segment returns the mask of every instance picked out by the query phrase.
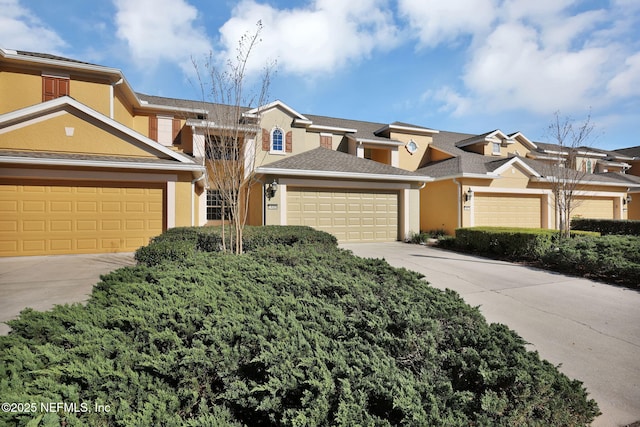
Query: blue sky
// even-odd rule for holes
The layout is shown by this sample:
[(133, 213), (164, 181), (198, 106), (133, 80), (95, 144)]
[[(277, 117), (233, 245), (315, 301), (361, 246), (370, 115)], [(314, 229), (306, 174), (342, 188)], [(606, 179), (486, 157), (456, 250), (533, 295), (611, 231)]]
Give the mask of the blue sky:
[(582, 122), (590, 112), (597, 131), (592, 146), (611, 149), (640, 145), (640, 2), (636, 0), (347, 0), (270, 1), (178, 0), (59, 0), (0, 0), (0, 47), (56, 54), (121, 69), (132, 87), (139, 92), (176, 98), (201, 99), (191, 58), (201, 61), (211, 53), (216, 60), (223, 61), (233, 53), (241, 36), (263, 22), (262, 39), (252, 56), (248, 71), (256, 77), (267, 62), (277, 61), (277, 70), (270, 87), (269, 100), (280, 99), (298, 112), (388, 123), (398, 121), (449, 131), (483, 133), (497, 128), (508, 133), (520, 131), (533, 140), (553, 142), (545, 135), (555, 112)]

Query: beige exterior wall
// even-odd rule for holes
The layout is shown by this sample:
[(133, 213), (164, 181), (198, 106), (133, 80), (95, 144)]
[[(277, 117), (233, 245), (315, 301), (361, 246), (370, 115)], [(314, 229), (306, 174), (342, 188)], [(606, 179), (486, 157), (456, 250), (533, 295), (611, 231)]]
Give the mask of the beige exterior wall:
[(42, 102), (42, 78), (40, 74), (30, 74), (4, 70), (0, 70), (0, 104), (0, 114), (2, 114), (20, 109), (26, 107), (38, 104)]
[[(19, 126), (13, 130), (0, 134), (0, 149), (8, 149), (71, 153), (85, 153), (101, 155), (116, 155), (140, 157), (155, 157), (155, 155), (137, 146), (114, 135), (110, 132), (98, 126), (88, 122), (76, 115), (66, 111), (48, 115), (44, 120), (31, 125)], [(68, 136), (67, 131), (71, 132), (72, 128), (73, 135)]]
[(418, 150), (412, 154), (403, 146), (398, 148), (399, 156), (399, 167), (407, 170), (414, 171), (419, 168), (429, 146), (433, 140), (432, 136), (412, 135), (392, 132), (389, 137), (392, 139), (398, 140), (406, 144), (413, 140), (418, 146)]

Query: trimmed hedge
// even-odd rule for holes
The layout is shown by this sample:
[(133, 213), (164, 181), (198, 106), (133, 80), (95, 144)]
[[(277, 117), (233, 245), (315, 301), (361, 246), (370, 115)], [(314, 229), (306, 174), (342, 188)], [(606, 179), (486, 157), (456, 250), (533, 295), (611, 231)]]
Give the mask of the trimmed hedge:
[(620, 220), (598, 219), (573, 218), (571, 222), (571, 228), (577, 230), (592, 231), (601, 233), (603, 235), (629, 235), (640, 236), (640, 221), (636, 220)]
[(456, 228), (455, 246), (461, 249), (494, 256), (529, 260), (538, 259), (550, 250), (557, 237), (557, 231), (544, 229), (531, 229), (488, 227)]
[(457, 228), (455, 240), (441, 242), (441, 247), (469, 252), (515, 261), (525, 261), (544, 268), (615, 284), (636, 288), (640, 288), (640, 236), (599, 236), (599, 232), (572, 230), (570, 239), (560, 239), (557, 231), (542, 229), (518, 229), (494, 227)]
[[(138, 262), (148, 265), (156, 265), (165, 260), (176, 262), (183, 262), (189, 256), (198, 251), (207, 252), (218, 252), (222, 250), (222, 227), (181, 227), (171, 229), (153, 239), (149, 245), (138, 249), (135, 254), (135, 258)], [(337, 239), (331, 234), (305, 226), (246, 226), (243, 235), (243, 246), (246, 253), (266, 246), (279, 244), (289, 246), (298, 243), (337, 247)], [(231, 247), (227, 230), (226, 242), (227, 247)]]
[[(433, 289), (417, 273), (390, 267), (385, 261), (359, 258), (332, 245), (295, 242), (290, 246), (269, 244), (242, 255), (193, 251), (180, 264), (171, 262), (124, 268), (103, 277), (86, 305), (58, 306), (45, 314), (26, 309), (19, 319), (10, 322), (12, 334), (0, 338), (0, 393), (7, 402), (84, 402), (110, 405), (110, 412), (0, 413), (0, 423), (7, 425), (93, 425), (116, 426), (144, 425), (229, 426), (395, 426), (406, 425), (489, 426), (542, 425), (587, 426), (599, 411), (580, 382), (568, 378), (534, 352), (527, 351), (523, 340), (503, 325), (488, 324), (477, 309), (465, 304), (455, 292)], [(176, 233), (157, 239), (163, 244), (188, 242)]]

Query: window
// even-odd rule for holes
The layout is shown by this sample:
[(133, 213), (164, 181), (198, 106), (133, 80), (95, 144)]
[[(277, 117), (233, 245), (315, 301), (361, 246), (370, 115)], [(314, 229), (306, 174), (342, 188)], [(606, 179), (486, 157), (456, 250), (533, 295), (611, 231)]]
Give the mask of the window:
[(69, 95), (70, 79), (61, 77), (42, 76), (43, 98), (42, 96), (43, 102)]
[(407, 151), (412, 155), (417, 152), (419, 147), (418, 146), (416, 142), (412, 139), (405, 145)]
[(492, 144), (492, 154), (497, 155), (501, 154), (501, 145), (499, 142), (495, 142), (493, 143)]
[(234, 149), (235, 145), (232, 139), (213, 135), (206, 135), (205, 142), (206, 160), (239, 160), (239, 149)]
[[(207, 220), (223, 220), (221, 219), (231, 220), (233, 215), (232, 216), (232, 211), (229, 206), (224, 200), (223, 193), (219, 190), (207, 190), (207, 204), (206, 208), (207, 214)], [(235, 193), (231, 196), (235, 201), (237, 193), (233, 192)]]
[(284, 152), (283, 130), (276, 128), (272, 131), (271, 138), (271, 151), (276, 152)]
[(222, 196), (218, 190), (207, 190), (207, 220), (221, 220), (223, 216), (223, 201)]

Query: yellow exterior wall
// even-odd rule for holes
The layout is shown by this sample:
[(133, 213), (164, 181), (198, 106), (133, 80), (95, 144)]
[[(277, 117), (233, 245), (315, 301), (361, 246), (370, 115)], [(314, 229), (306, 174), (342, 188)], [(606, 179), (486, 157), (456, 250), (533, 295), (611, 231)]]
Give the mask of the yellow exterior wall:
[(42, 79), (41, 75), (19, 73), (11, 71), (0, 70), (0, 104), (0, 114), (2, 114), (20, 109), (26, 107), (38, 104), (42, 102)]
[(110, 116), (110, 88), (109, 84), (90, 82), (72, 79), (70, 85), (70, 96), (79, 102), (90, 107), (91, 108), (108, 117)]
[(428, 160), (432, 162), (440, 161), (449, 159), (453, 157), (452, 155), (444, 152), (437, 149), (431, 148), (428, 153)]
[(175, 183), (175, 224), (177, 227), (184, 226), (191, 226), (192, 218), (190, 206), (191, 206), (191, 194), (192, 188), (190, 180), (191, 176), (186, 174), (181, 174), (178, 182)]
[(632, 201), (626, 205), (627, 211), (627, 218), (631, 220), (640, 220), (640, 193), (631, 193)]
[(458, 207), (458, 186), (451, 180), (427, 183), (420, 193), (420, 231), (428, 231), (438, 229), (444, 229), (448, 234), (453, 235), (458, 225), (459, 212)]
[[(113, 100), (114, 106), (114, 120), (128, 127), (133, 129), (134, 117), (131, 106), (125, 100), (123, 95), (117, 86), (116, 87)], [(146, 136), (148, 133), (142, 133)]]
[[(511, 166), (501, 174), (501, 178), (490, 181), (489, 187), (511, 188), (518, 189), (524, 189), (528, 187), (529, 183), (529, 177), (528, 173), (523, 171), (520, 167), (516, 166)], [(483, 181), (483, 185), (487, 184), (487, 180)]]
[(254, 183), (251, 187), (249, 195), (249, 210), (247, 218), (247, 224), (257, 226), (262, 225), (263, 219), (263, 208), (262, 183)]
[(391, 165), (391, 154), (390, 150), (380, 149), (370, 149), (371, 151), (370, 159), (383, 164)]
[[(104, 155), (148, 157), (156, 157), (156, 156), (92, 124), (88, 123), (81, 118), (68, 112), (64, 112), (59, 116), (53, 115), (48, 119), (38, 123), (23, 127), (4, 133), (0, 133), (0, 149), (8, 149), (70, 153), (86, 153)], [(65, 127), (70, 127), (74, 129), (73, 136), (66, 136)]]

